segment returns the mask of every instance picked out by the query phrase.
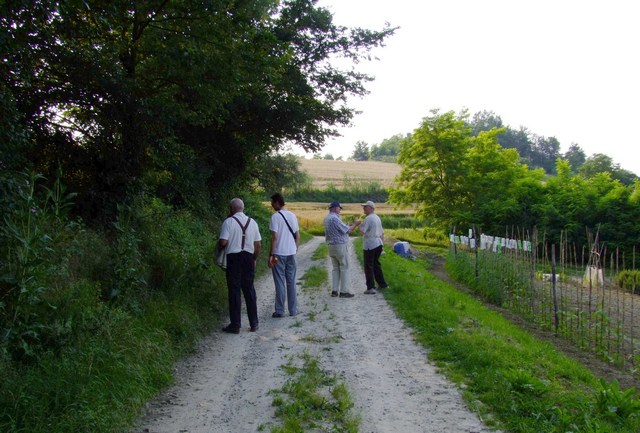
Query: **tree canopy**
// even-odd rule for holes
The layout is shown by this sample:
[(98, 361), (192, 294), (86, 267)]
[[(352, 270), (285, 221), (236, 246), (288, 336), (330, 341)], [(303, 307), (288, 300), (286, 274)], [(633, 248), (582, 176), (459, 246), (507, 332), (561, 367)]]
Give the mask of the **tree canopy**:
[(380, 144), (371, 146), (370, 157), (372, 160), (376, 160), (390, 162), (396, 162), (401, 149), (403, 140), (404, 138), (402, 134), (397, 134), (393, 136), (385, 139)]
[[(418, 205), (419, 214), (429, 222), (443, 228), (456, 227), (466, 230), (473, 225), (488, 233), (504, 233), (505, 228), (514, 227), (531, 231), (534, 227), (545, 232), (550, 240), (559, 241), (561, 232), (565, 233), (565, 238), (578, 244), (585, 243), (585, 229), (599, 230), (603, 238), (613, 246), (629, 250), (640, 241), (640, 204), (638, 200), (640, 183), (637, 179), (627, 183), (616, 177), (623, 175), (608, 157), (595, 155), (585, 161), (577, 173), (573, 172), (571, 161), (556, 157), (555, 176), (548, 176), (543, 168), (531, 169), (525, 164), (515, 148), (506, 149), (500, 145), (499, 138), (506, 128), (474, 129), (468, 118), (468, 113), (440, 112), (434, 109), (415, 132), (405, 140), (398, 161), (402, 168), (396, 189), (391, 191), (390, 201), (400, 205)], [(557, 140), (538, 137), (533, 139), (539, 149), (538, 155), (546, 154), (549, 159), (558, 153)], [(494, 120), (482, 124), (498, 126), (502, 124)], [(574, 146), (572, 154), (578, 153)]]
[(372, 78), (352, 69), (339, 69), (332, 60), (341, 57), (356, 63), (367, 58), (371, 49), (380, 46), (395, 30), (388, 26), (378, 31), (348, 28), (334, 24), (331, 14), (311, 0), (233, 2), (222, 0), (168, 2), (164, 0), (136, 2), (117, 0), (106, 2), (3, 2), (0, 11), (0, 23), (5, 30), (0, 40), (0, 99), (3, 109), (0, 127), (4, 140), (1, 159), (15, 168), (27, 162), (36, 170), (48, 175), (61, 166), (66, 183), (81, 194), (79, 210), (88, 218), (107, 216), (135, 189), (147, 188), (175, 203), (188, 203), (193, 192), (206, 190), (214, 199), (224, 193), (230, 185), (253, 174), (263, 155), (280, 148), (284, 143), (296, 145), (308, 151), (319, 151), (327, 137), (337, 135), (335, 127), (349, 123), (355, 111), (346, 104), (347, 96), (366, 94), (365, 83)]
[[(501, 146), (508, 149), (512, 148), (518, 151), (522, 163), (534, 168), (543, 168), (547, 174), (555, 174), (557, 158), (569, 159), (573, 172), (577, 173), (581, 166), (587, 162), (586, 154), (578, 144), (572, 143), (565, 155), (560, 153), (560, 142), (554, 137), (548, 137), (540, 136), (531, 132), (526, 127), (520, 126), (517, 130), (509, 126), (504, 126), (501, 117), (491, 111), (484, 110), (474, 114), (469, 122), (472, 131), (472, 135), (477, 136), (480, 132), (503, 128), (497, 139)], [(606, 170), (612, 173), (615, 178), (628, 185), (638, 176), (615, 165), (611, 161)], [(590, 158), (600, 159), (597, 153)], [(583, 170), (592, 170), (592, 168), (586, 168)]]

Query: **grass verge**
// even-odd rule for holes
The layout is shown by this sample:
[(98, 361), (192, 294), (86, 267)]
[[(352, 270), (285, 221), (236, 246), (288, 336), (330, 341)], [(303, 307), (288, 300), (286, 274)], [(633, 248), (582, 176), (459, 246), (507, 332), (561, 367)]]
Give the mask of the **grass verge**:
[[(448, 378), (459, 385), (470, 407), (479, 413), (487, 424), (511, 432), (581, 432), (616, 433), (640, 431), (640, 407), (635, 390), (622, 390), (614, 383), (602, 382), (578, 362), (560, 353), (552, 345), (538, 340), (474, 298), (439, 280), (427, 271), (424, 262), (404, 259), (394, 254), (388, 254), (381, 260), (386, 278), (391, 288), (384, 292), (384, 296), (404, 321), (413, 328), (418, 342), (429, 349), (429, 358), (437, 364)], [(361, 242), (357, 239), (355, 248), (361, 251)]]

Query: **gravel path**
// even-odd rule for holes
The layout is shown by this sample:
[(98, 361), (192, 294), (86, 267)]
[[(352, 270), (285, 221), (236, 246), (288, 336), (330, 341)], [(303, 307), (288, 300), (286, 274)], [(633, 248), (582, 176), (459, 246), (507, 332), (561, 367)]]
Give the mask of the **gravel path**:
[[(139, 421), (133, 432), (170, 433), (255, 433), (259, 426), (277, 424), (269, 390), (281, 389), (287, 377), (280, 367), (305, 351), (318, 358), (322, 369), (337, 374), (346, 384), (355, 404), (355, 413), (361, 416), (360, 433), (400, 432), (405, 433), (421, 432), (475, 433), (492, 431), (467, 409), (457, 388), (440, 375), (429, 361), (427, 352), (415, 343), (410, 330), (398, 319), (381, 294), (364, 296), (365, 283), (363, 272), (351, 247), (350, 280), (356, 296), (351, 299), (330, 297), (330, 287), (319, 290), (299, 290), (298, 301), (301, 314), (296, 317), (273, 319), (274, 285), (270, 273), (256, 282), (260, 323), (260, 331), (250, 334), (244, 309), (242, 318), (244, 327), (239, 336), (216, 332), (204, 339), (196, 353), (177, 365), (176, 383), (148, 405), (147, 412)], [(325, 265), (330, 273), (330, 261), (314, 261), (310, 257), (324, 239), (317, 237), (301, 246), (298, 255), (298, 279), (313, 265)]]

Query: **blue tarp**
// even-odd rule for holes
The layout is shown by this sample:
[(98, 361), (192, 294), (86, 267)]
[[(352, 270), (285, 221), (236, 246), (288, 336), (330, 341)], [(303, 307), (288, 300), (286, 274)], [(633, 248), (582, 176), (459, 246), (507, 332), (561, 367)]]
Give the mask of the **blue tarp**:
[(405, 258), (409, 258), (410, 256), (410, 247), (409, 242), (401, 241), (395, 243), (393, 249), (395, 253)]

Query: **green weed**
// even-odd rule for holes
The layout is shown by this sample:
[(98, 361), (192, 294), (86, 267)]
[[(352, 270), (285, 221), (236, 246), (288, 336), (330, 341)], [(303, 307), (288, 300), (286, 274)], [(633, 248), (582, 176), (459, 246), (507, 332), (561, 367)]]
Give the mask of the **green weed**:
[(303, 280), (303, 289), (314, 289), (319, 288), (327, 284), (328, 280), (327, 270), (325, 266), (318, 265), (314, 265), (307, 270), (301, 279)]
[(332, 343), (338, 343), (343, 338), (339, 335), (327, 337), (321, 337), (310, 335), (311, 336), (306, 336), (301, 338), (301, 341), (305, 341), (308, 342), (325, 344)]
[(281, 367), (290, 377), (280, 390), (270, 391), (274, 395), (273, 404), (276, 408), (276, 416), (281, 419), (282, 425), (270, 427), (271, 433), (296, 433), (306, 431), (325, 431), (351, 433), (357, 433), (361, 418), (352, 414), (353, 402), (345, 385), (334, 375), (329, 374), (320, 368), (318, 359), (304, 352), (300, 357), (302, 361), (302, 366), (293, 365), (294, 360)]
[(631, 417), (637, 418), (640, 417), (640, 401), (637, 393), (635, 389), (621, 390), (617, 381), (609, 383), (601, 379), (601, 389), (596, 392), (596, 409), (598, 413), (607, 418), (611, 419), (615, 422), (623, 422)]

